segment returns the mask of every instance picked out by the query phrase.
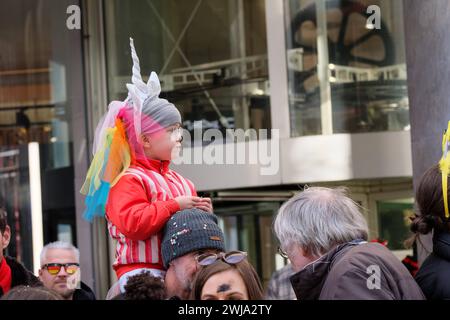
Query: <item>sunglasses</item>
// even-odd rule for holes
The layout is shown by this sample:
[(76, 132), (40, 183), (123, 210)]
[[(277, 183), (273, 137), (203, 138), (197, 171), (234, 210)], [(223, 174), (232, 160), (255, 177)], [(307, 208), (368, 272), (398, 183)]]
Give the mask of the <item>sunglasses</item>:
[(207, 253), (196, 256), (196, 260), (198, 264), (202, 266), (206, 266), (210, 265), (214, 263), (218, 260), (220, 260), (220, 259), (229, 264), (236, 264), (242, 261), (247, 258), (247, 253), (242, 251), (231, 251), (227, 253), (222, 252), (218, 253)]
[(61, 270), (62, 267), (64, 267), (66, 273), (70, 275), (71, 275), (75, 274), (78, 270), (79, 268), (79, 264), (77, 263), (68, 263), (64, 264), (56, 263), (50, 263), (42, 266), (42, 268), (47, 270), (51, 275), (58, 275)]

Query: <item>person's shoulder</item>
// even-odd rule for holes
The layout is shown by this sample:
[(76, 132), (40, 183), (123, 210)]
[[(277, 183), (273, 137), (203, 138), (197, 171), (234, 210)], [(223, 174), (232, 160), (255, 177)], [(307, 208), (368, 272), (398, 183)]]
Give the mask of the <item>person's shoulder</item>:
[(116, 190), (124, 188), (126, 189), (127, 188), (131, 185), (143, 185), (143, 180), (144, 182), (143, 176), (147, 174), (143, 171), (137, 169), (131, 168), (128, 169), (128, 170), (124, 172), (115, 185), (110, 189), (115, 190)]
[(35, 276), (32, 272), (25, 268), (25, 266), (14, 258), (9, 256), (5, 256), (6, 261), (11, 270), (12, 276), (12, 287), (19, 285), (39, 286), (43, 285), (39, 279), (39, 278)]
[[(356, 298), (381, 299), (399, 299), (404, 297), (413, 299), (423, 299), (422, 293), (411, 275), (406, 268), (396, 256), (387, 248), (380, 244), (374, 243), (364, 243), (350, 248), (335, 261), (332, 264), (327, 279), (327, 293), (329, 298), (335, 298), (342, 295), (348, 299)], [(372, 274), (378, 274), (381, 278), (382, 290), (367, 290), (367, 281)], [(404, 296), (397, 295), (398, 292), (406, 292)], [(397, 291), (390, 289), (394, 287), (400, 287)]]
[(387, 266), (390, 268), (395, 267), (399, 267), (401, 263), (387, 248), (380, 244), (376, 243), (361, 243), (363, 244), (356, 245), (350, 248), (336, 259), (336, 260), (332, 262), (332, 267), (333, 273), (344, 274), (353, 271), (357, 272), (361, 270), (367, 273), (367, 268), (372, 265)]
[(411, 274), (399, 259), (386, 247), (377, 243), (364, 243), (351, 248), (345, 253), (341, 259), (332, 265), (331, 271), (336, 278), (345, 278), (344, 275), (355, 275), (359, 277), (366, 277), (374, 272), (381, 271), (381, 276), (385, 279), (391, 281), (398, 281), (402, 280), (406, 283), (410, 283), (415, 282)]
[(450, 275), (450, 262), (432, 253), (425, 260), (419, 269), (415, 277), (417, 283), (427, 298), (428, 299), (450, 299), (450, 285), (448, 280)]
[(80, 283), (80, 288), (75, 290), (73, 298), (73, 300), (96, 300), (95, 294), (94, 293), (90, 287), (88, 286), (83, 282)]
[(448, 266), (450, 265), (450, 261), (447, 260), (439, 256), (432, 252), (427, 257), (423, 262), (421, 266), (421, 269), (425, 267), (440, 266)]
[(347, 258), (352, 262), (361, 260), (366, 262), (369, 261), (377, 262), (384, 261), (394, 261), (398, 264), (402, 264), (389, 249), (383, 245), (378, 243), (363, 243), (352, 248), (348, 251)]
[[(435, 285), (443, 284), (443, 283), (447, 284), (450, 276), (450, 261), (442, 258), (432, 253), (425, 259), (425, 260), (422, 264), (417, 273), (415, 277), (418, 283), (420, 283), (427, 280), (431, 280), (437, 284)], [(448, 285), (448, 286), (450, 290), (450, 285)]]

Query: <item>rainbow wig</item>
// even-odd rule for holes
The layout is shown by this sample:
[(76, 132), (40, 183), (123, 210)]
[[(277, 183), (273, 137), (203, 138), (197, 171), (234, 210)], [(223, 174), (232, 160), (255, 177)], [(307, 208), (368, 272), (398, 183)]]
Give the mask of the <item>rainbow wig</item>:
[(143, 81), (140, 72), (139, 61), (134, 46), (133, 39), (130, 38), (131, 55), (133, 60), (132, 77), (132, 84), (127, 84), (128, 96), (125, 101), (114, 101), (109, 104), (107, 113), (103, 116), (96, 128), (93, 147), (93, 158), (84, 183), (80, 192), (86, 196), (85, 202), (86, 208), (83, 217), (90, 222), (96, 216), (104, 217), (110, 188), (114, 186), (127, 169), (137, 160), (142, 162), (147, 160), (144, 151), (141, 138), (142, 134), (154, 134), (173, 124), (181, 123), (181, 116), (177, 108), (165, 99), (158, 98), (161, 91), (159, 79), (155, 72), (151, 73), (147, 84)]

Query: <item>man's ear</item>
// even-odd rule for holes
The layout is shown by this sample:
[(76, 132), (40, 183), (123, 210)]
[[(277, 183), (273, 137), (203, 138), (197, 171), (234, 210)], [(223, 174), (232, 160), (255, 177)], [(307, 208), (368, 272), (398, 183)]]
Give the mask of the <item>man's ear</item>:
[(3, 237), (3, 247), (0, 249), (5, 250), (7, 248), (10, 242), (11, 235), (11, 231), (9, 226), (7, 225), (4, 232), (0, 235)]

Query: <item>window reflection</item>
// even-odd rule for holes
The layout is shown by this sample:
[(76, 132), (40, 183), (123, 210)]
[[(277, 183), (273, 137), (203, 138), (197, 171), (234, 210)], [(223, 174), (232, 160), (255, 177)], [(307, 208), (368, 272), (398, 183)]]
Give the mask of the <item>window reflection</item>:
[[(322, 127), (326, 122), (323, 118), (327, 113), (322, 111), (331, 103), (332, 133), (347, 133), (409, 130), (409, 121), (404, 44), (404, 35), (401, 2), (381, 0), (336, 0), (326, 1), (326, 6), (321, 10), (316, 1), (296, 0), (285, 0), (287, 35), (287, 53), (292, 136), (312, 135), (323, 134), (326, 130)], [(373, 13), (367, 13), (367, 7), (374, 4), (380, 8), (380, 29), (375, 28), (368, 19)], [(324, 62), (328, 64), (326, 77), (319, 81), (318, 64)], [(320, 16), (326, 20), (326, 39), (320, 36)], [(320, 43), (325, 50), (318, 50)], [(323, 91), (329, 87), (329, 94)]]
[(109, 93), (111, 99), (124, 99), (126, 94), (125, 84), (129, 82), (131, 59), (128, 51), (128, 37), (133, 36), (141, 61), (141, 70), (148, 75), (152, 69), (157, 72), (162, 83), (162, 96), (177, 105), (182, 114), (184, 128), (190, 131), (193, 139), (194, 128), (201, 125), (203, 130), (211, 128), (218, 129), (224, 132), (228, 128), (257, 129), (270, 128), (270, 110), (264, 0), (210, 0), (206, 1), (190, 0), (117, 0), (106, 2), (107, 50)]
[[(70, 80), (71, 73), (65, 70), (68, 64), (76, 61), (73, 52), (82, 45), (69, 42), (69, 30), (64, 27), (67, 1), (36, 0), (3, 0), (0, 4), (0, 46), (2, 50), (0, 54), (0, 206), (5, 208), (8, 214), (8, 221), (12, 230), (12, 237), (7, 254), (17, 258), (31, 269), (32, 265), (30, 182), (28, 143), (38, 143), (39, 149), (44, 242), (48, 242), (58, 240), (57, 225), (63, 222), (70, 227), (73, 235), (72, 239), (76, 244), (75, 231), (74, 172), (71, 149), (71, 125), (72, 117), (70, 104), (67, 98), (67, 84)], [(83, 108), (82, 104), (75, 107)], [(83, 97), (77, 97), (81, 102)]]

